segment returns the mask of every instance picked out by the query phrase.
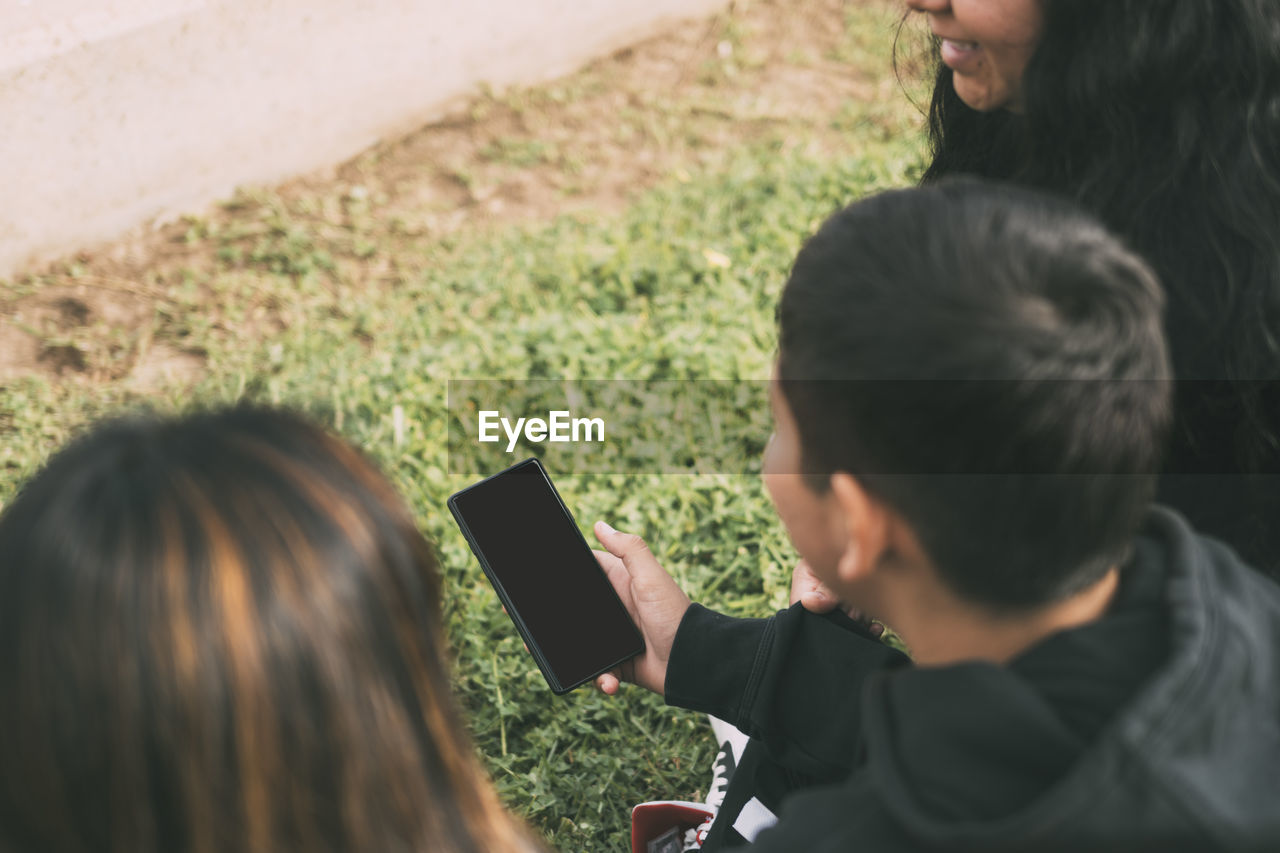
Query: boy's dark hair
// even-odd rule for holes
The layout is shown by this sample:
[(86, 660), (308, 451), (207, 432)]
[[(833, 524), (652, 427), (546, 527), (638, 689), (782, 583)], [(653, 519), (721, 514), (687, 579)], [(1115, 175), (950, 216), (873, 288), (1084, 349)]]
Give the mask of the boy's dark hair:
[(832, 472), (847, 471), (909, 522), (943, 579), (961, 597), (998, 609), (1018, 609), (1058, 600), (1091, 584), (1122, 560), (1151, 497), (1169, 419), (1169, 371), (1161, 325), (1162, 293), (1151, 269), (1092, 219), (1064, 202), (1008, 186), (963, 181), (881, 194), (852, 205), (830, 218), (800, 252), (781, 299), (778, 373), (784, 396), (798, 424), (805, 472), (812, 489), (825, 492)]

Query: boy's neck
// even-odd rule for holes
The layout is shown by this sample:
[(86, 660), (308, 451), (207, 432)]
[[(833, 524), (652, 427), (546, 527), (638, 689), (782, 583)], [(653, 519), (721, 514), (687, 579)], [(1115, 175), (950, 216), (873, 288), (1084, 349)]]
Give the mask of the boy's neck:
[(987, 661), (1002, 665), (1052, 634), (1097, 620), (1107, 611), (1118, 586), (1119, 571), (1113, 567), (1100, 581), (1069, 598), (1022, 614), (996, 615), (958, 600), (946, 590), (935, 584), (917, 586), (912, 601), (895, 608), (894, 621), (889, 622), (908, 645), (917, 666), (939, 666), (968, 661)]

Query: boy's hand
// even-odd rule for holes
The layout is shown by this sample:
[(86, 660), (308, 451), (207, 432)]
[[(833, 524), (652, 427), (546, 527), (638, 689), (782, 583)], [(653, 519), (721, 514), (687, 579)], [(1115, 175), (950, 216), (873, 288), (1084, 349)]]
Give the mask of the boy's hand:
[(856, 608), (846, 607), (839, 602), (835, 594), (814, 574), (806, 561), (801, 559), (793, 572), (790, 599), (791, 605), (800, 600), (804, 609), (817, 614), (825, 613), (842, 606), (845, 613), (855, 620), (864, 623), (868, 631), (874, 636), (879, 637), (884, 632), (884, 626), (877, 622), (868, 620)]
[(839, 602), (830, 589), (817, 578), (806, 561), (801, 558), (793, 571), (790, 598), (790, 605), (800, 601), (805, 609), (818, 614), (829, 612), (835, 608)]
[(629, 681), (663, 696), (668, 659), (678, 627), (690, 603), (689, 598), (670, 575), (660, 566), (641, 537), (616, 531), (604, 522), (597, 522), (592, 530), (606, 550), (593, 552), (643, 636), (646, 648), (643, 653), (596, 679), (597, 687), (609, 696), (617, 692), (621, 680)]

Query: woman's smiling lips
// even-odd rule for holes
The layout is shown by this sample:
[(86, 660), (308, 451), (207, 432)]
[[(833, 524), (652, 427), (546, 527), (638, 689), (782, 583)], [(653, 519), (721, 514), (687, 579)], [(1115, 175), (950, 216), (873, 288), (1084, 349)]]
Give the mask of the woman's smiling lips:
[(954, 70), (962, 70), (974, 60), (979, 52), (980, 48), (977, 42), (945, 38), (941, 38), (941, 58), (943, 63)]

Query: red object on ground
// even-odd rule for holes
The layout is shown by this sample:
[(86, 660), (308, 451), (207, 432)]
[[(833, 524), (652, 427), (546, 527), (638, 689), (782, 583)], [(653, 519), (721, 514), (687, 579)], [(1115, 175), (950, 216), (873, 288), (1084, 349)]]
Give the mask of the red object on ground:
[(632, 813), (632, 853), (647, 853), (646, 846), (649, 841), (655, 839), (675, 826), (682, 832), (697, 827), (715, 815), (715, 810), (705, 803), (697, 803), (682, 801), (652, 801), (634, 805)]

